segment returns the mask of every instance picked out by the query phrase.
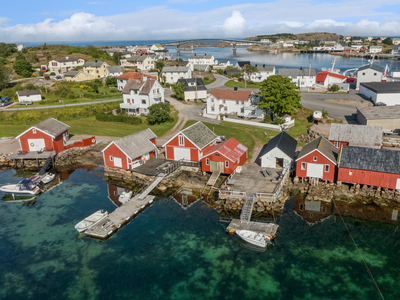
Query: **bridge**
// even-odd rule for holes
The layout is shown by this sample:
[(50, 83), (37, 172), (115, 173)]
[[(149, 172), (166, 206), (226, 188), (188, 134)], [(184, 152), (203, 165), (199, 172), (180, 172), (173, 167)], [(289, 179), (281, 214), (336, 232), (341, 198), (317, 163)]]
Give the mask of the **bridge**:
[(268, 42), (252, 41), (248, 40), (244, 40), (226, 39), (193, 39), (189, 40), (185, 40), (162, 43), (163, 46), (176, 46), (177, 52), (180, 52), (180, 46), (183, 45), (190, 43), (199, 42), (206, 42), (210, 41), (221, 42), (226, 42), (231, 44), (234, 51), (235, 49), (236, 51), (238, 43), (239, 44), (252, 44), (267, 45), (271, 44)]

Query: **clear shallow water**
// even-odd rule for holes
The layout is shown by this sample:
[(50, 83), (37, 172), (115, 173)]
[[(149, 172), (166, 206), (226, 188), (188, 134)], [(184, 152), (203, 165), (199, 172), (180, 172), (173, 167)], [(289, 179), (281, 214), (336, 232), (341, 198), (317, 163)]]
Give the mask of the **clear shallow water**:
[[(217, 212), (202, 201), (198, 201), (185, 210), (173, 200), (161, 199), (104, 243), (90, 239), (78, 239), (73, 225), (100, 207), (111, 212), (115, 207), (108, 197), (108, 187), (100, 167), (88, 172), (85, 168), (76, 170), (64, 182), (47, 193), (39, 196), (33, 206), (24, 206), (20, 203), (0, 202), (0, 299), (270, 299), (379, 299), (379, 295), (340, 219), (332, 216), (323, 222), (310, 226), (293, 211), (294, 201), (289, 201), (277, 221), (280, 227), (275, 246), (264, 252), (255, 252), (242, 247), (230, 236), (226, 234)], [(349, 227), (386, 299), (399, 299), (400, 261), (400, 237), (396, 229), (397, 224), (389, 224), (346, 218)], [(14, 171), (0, 172), (0, 183), (17, 182)]]

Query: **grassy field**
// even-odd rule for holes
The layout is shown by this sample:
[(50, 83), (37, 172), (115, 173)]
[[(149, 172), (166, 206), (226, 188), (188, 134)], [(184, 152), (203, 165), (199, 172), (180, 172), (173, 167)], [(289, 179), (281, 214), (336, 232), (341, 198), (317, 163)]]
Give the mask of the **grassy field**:
[[(70, 126), (71, 126), (70, 133), (73, 134), (83, 134), (103, 136), (109, 136), (122, 137), (127, 135), (144, 129), (149, 128), (158, 136), (162, 136), (174, 126), (178, 120), (176, 110), (171, 115), (174, 119), (174, 121), (158, 125), (148, 125), (143, 117), (143, 124), (135, 125), (117, 122), (105, 122), (97, 121), (94, 116), (66, 121), (64, 122)], [(0, 125), (0, 137), (15, 137), (36, 123), (27, 125), (26, 124), (16, 125)]]
[[(230, 80), (225, 83), (226, 88), (227, 87), (235, 87), (235, 86), (239, 88), (245, 88), (245, 82), (243, 81), (236, 82), (232, 80)], [(246, 88), (260, 88), (260, 85), (257, 83), (252, 83), (254, 82), (249, 83), (249, 81), (246, 85)]]

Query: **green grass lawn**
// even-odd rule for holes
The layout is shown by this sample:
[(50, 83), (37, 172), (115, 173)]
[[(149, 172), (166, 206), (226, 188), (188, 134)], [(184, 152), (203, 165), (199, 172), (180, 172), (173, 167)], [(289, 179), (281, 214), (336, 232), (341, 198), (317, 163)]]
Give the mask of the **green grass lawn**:
[[(226, 88), (227, 87), (235, 87), (235, 86), (239, 88), (245, 88), (245, 82), (243, 81), (236, 82), (232, 80), (230, 80), (225, 83)], [(259, 89), (260, 88), (260, 84), (258, 83), (247, 83), (246, 86), (246, 88), (255, 88)]]
[[(149, 128), (159, 137), (163, 135), (171, 129), (176, 123), (178, 119), (177, 116), (177, 112), (173, 112), (172, 115), (175, 121), (157, 125), (149, 125), (145, 123), (135, 125), (118, 122), (105, 122), (97, 121), (94, 116), (83, 118), (66, 121), (64, 122), (70, 126), (71, 126), (70, 133), (73, 134), (83, 134), (103, 136), (109, 136), (122, 137), (144, 129)], [(19, 125), (6, 125), (0, 124), (0, 137), (6, 137), (17, 136), (35, 124), (25, 125), (27, 124)]]
[[(217, 80), (216, 79), (214, 76), (211, 78), (209, 77), (205, 77), (203, 80), (204, 85), (207, 85), (212, 83)], [(208, 81), (207, 79), (208, 78)]]

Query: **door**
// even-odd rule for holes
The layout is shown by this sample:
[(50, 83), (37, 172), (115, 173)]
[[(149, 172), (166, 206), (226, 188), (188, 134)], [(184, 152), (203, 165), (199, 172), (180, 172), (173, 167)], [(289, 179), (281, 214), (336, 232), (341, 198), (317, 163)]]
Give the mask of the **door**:
[(324, 165), (320, 164), (307, 163), (307, 177), (318, 178), (323, 178), (323, 171)]
[(396, 184), (396, 189), (399, 190), (400, 188), (400, 178), (398, 178)]
[(224, 173), (224, 162), (219, 162), (219, 171), (222, 173)]
[(28, 139), (29, 151), (37, 151), (45, 149), (45, 140), (43, 139)]
[(119, 167), (122, 168), (122, 159), (117, 157), (114, 157), (114, 165), (115, 167)]
[(218, 170), (218, 162), (214, 161), (211, 161), (211, 166), (210, 171), (213, 172)]
[(174, 150), (174, 160), (185, 160), (189, 161), (191, 160), (190, 149), (175, 147)]

